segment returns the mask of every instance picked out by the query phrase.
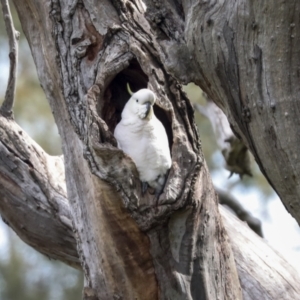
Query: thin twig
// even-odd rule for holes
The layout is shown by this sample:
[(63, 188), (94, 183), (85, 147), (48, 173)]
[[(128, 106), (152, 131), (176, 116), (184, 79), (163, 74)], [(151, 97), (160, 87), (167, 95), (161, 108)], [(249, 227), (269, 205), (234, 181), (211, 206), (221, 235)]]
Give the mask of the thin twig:
[(7, 32), (9, 41), (9, 49), (10, 69), (9, 73), (7, 89), (5, 94), (5, 98), (1, 107), (0, 112), (3, 116), (8, 117), (13, 117), (13, 107), (15, 95), (16, 85), (16, 78), (18, 58), (18, 46), (19, 32), (16, 31), (14, 27), (12, 18), (9, 6), (8, 0), (0, 0), (2, 7), (2, 11)]

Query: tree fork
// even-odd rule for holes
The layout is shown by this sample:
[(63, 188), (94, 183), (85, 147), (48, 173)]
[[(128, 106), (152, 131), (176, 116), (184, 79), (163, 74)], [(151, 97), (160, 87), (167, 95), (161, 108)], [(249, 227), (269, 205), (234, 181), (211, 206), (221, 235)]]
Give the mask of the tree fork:
[[(0, 203), (1, 217), (20, 237), (24, 241), (40, 252), (53, 259), (58, 259), (76, 268), (81, 268), (76, 246), (75, 233), (71, 220), (71, 211), (66, 192), (64, 172), (64, 163), (62, 157), (53, 157), (48, 155), (12, 120), (0, 116), (0, 133), (1, 137), (0, 150), (0, 157), (4, 158), (5, 164), (1, 160), (0, 169)], [(254, 234), (231, 214), (221, 208), (221, 213), (229, 235), (239, 274), (244, 298), (257, 299), (257, 298), (276, 299), (279, 294), (282, 300), (296, 299), (300, 293), (299, 276), (284, 259), (279, 256), (270, 246)], [(182, 234), (173, 235), (175, 221), (170, 224), (158, 237), (165, 237), (167, 229), (174, 242), (182, 237)], [(94, 295), (94, 290), (87, 288), (84, 291), (87, 297)], [(184, 219), (185, 213), (175, 213), (175, 220), (179, 218)], [(173, 253), (179, 253), (173, 246)]]
[[(232, 254), (217, 208), (217, 203), (206, 167), (200, 154), (197, 131), (193, 119), (192, 107), (176, 81), (164, 69), (156, 41), (144, 16), (143, 5), (132, 6), (128, 5), (119, 6), (117, 12), (109, 2), (104, 1), (93, 5), (89, 2), (48, 1), (42, 10), (39, 1), (27, 1), (30, 5), (22, 6), (15, 2), (24, 31), (29, 41), (38, 70), (41, 83), (50, 102), (63, 142), (63, 150), (65, 158), (67, 188), (71, 206), (77, 244), (88, 286), (93, 289), (99, 299), (111, 299), (118, 296), (127, 299), (170, 299), (175, 295), (180, 299), (190, 299), (216, 297), (223, 299), (241, 299), (241, 292)], [(132, 160), (116, 147), (112, 132), (127, 98), (126, 87), (123, 81), (129, 82), (133, 89), (148, 86), (158, 95), (157, 114), (164, 122), (171, 142), (173, 165), (164, 191), (156, 208), (151, 195), (141, 198), (138, 175)], [(181, 228), (183, 253), (172, 237), (182, 222), (186, 224), (189, 237), (186, 241), (185, 235)], [(29, 26), (25, 19), (31, 15), (36, 26)], [(160, 229), (166, 244), (159, 248)], [(200, 279), (202, 288), (197, 290), (196, 284)], [(43, 57), (39, 54), (42, 47)], [(205, 192), (199, 186), (205, 187)]]

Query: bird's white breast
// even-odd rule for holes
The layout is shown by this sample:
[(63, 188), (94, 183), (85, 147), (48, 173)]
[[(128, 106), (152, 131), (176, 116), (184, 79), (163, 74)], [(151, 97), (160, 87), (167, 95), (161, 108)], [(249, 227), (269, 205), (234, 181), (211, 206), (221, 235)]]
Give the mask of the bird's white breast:
[(135, 122), (126, 122), (123, 118), (117, 126), (114, 134), (118, 142), (118, 146), (133, 159), (138, 169), (141, 181), (150, 182), (155, 180), (160, 175), (164, 175), (171, 166), (171, 159), (167, 135), (165, 129), (160, 121), (155, 116), (150, 120), (143, 120), (136, 118)]

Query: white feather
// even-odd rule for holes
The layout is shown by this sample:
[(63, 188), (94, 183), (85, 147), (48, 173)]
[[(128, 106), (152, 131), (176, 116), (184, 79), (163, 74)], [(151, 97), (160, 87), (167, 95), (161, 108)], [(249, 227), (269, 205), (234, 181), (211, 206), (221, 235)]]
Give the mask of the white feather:
[(168, 138), (164, 127), (154, 114), (153, 110), (153, 106), (155, 102), (155, 94), (151, 91), (147, 89), (142, 89), (132, 95), (124, 107), (121, 120), (118, 124), (115, 129), (114, 135), (118, 143), (118, 147), (131, 157), (135, 163), (138, 170), (141, 181), (146, 182), (159, 193), (164, 185), (166, 172), (170, 169), (172, 163), (170, 153)]

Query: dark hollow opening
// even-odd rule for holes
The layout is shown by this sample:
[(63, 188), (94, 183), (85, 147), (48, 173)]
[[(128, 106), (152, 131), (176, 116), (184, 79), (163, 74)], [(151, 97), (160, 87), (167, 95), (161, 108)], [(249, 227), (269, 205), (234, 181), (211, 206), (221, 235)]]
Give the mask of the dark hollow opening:
[[(127, 68), (117, 74), (107, 87), (104, 93), (103, 100), (99, 107), (100, 113), (101, 118), (105, 121), (109, 128), (111, 132), (114, 132), (114, 129), (121, 119), (121, 114), (124, 107), (130, 96), (128, 92), (126, 86), (128, 82), (133, 93), (143, 88), (147, 88), (148, 78), (141, 68), (137, 60), (132, 60)], [(170, 148), (171, 148), (173, 140), (172, 133), (171, 122), (171, 118), (167, 115), (165, 111), (157, 105), (155, 105), (154, 110), (156, 117), (161, 121), (165, 128), (168, 136)]]
[(165, 128), (168, 138), (170, 150), (171, 148), (172, 150), (173, 138), (171, 123), (171, 116), (168, 116), (164, 110), (157, 105), (154, 105), (154, 112), (156, 116), (162, 123)]
[(104, 120), (108, 126), (112, 133), (114, 131), (115, 127), (121, 119), (121, 114), (124, 107), (130, 96), (128, 92), (126, 86), (128, 82), (133, 92), (147, 87), (148, 79), (147, 75), (143, 72), (136, 60), (132, 60), (127, 68), (117, 74), (107, 87), (104, 94), (102, 107), (100, 115)]

